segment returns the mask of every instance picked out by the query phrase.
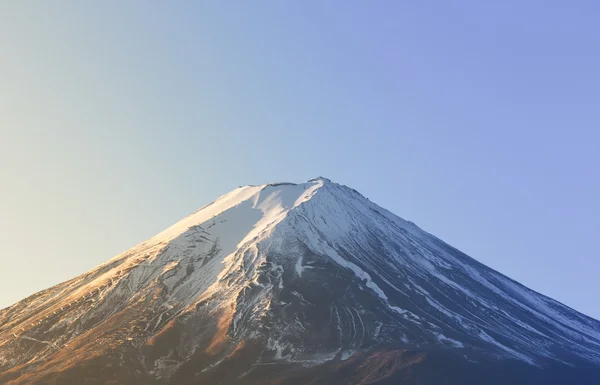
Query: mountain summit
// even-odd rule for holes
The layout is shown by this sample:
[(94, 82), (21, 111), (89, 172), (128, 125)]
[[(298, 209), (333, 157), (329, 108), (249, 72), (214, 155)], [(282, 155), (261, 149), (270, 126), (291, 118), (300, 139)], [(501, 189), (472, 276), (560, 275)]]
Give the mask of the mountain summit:
[(240, 187), (224, 195), (154, 237), (78, 277), (38, 293), (0, 311), (0, 384), (425, 384), (599, 384), (600, 372), (600, 323), (556, 301), (535, 292), (485, 266), (423, 230), (369, 201), (355, 190), (320, 177), (301, 184), (285, 183)]

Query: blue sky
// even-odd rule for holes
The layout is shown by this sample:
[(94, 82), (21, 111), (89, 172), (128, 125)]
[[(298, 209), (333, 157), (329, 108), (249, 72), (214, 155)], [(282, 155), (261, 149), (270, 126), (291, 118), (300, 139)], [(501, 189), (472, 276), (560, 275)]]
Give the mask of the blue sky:
[(600, 7), (595, 1), (562, 1), (494, 2), (466, 1), (425, 3), (388, 1), (302, 2), (68, 2), (6, 2), (0, 5), (0, 226), (0, 307), (83, 272), (147, 238), (238, 185), (282, 181), (303, 181), (321, 175), (355, 188), (373, 200), (483, 262), (534, 289), (600, 319), (597, 242), (600, 223), (600, 130), (600, 28), (596, 20)]

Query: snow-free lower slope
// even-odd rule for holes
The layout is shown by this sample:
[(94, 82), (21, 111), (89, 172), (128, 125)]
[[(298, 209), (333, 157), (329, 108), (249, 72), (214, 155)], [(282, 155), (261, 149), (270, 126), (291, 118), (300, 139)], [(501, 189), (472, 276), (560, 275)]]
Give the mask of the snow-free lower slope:
[[(193, 383), (200, 380), (233, 383), (258, 375), (269, 365), (297, 365), (311, 367), (338, 361), (351, 364), (367, 350), (391, 344), (409, 349), (440, 349), (458, 354), (470, 364), (490, 360), (519, 362), (526, 367), (543, 368), (552, 365), (598, 367), (600, 362), (600, 323), (529, 289), (488, 268), (412, 224), (379, 207), (354, 190), (321, 177), (302, 184), (282, 183), (238, 188), (214, 201), (156, 236), (83, 275), (39, 293), (0, 311), (0, 383), (7, 378), (19, 383), (47, 383), (61, 373), (72, 373), (102, 365), (121, 368), (109, 372), (126, 382)], [(224, 367), (239, 369), (222, 372)]]

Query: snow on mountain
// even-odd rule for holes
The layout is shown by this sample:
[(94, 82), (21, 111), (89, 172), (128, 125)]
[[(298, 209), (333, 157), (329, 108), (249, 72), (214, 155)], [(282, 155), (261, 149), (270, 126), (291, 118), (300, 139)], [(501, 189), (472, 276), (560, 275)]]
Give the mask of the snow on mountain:
[(26, 381), (47, 381), (55, 365), (70, 371), (82, 362), (112, 358), (130, 376), (184, 384), (184, 378), (220, 373), (220, 366), (252, 347), (239, 378), (260, 372), (262, 365), (283, 364), (310, 367), (357, 356), (362, 351), (391, 343), (415, 349), (443, 349), (459, 353), (471, 362), (487, 360), (516, 360), (528, 366), (541, 368), (558, 363), (570, 366), (600, 366), (600, 323), (530, 289), (481, 264), (433, 236), (366, 199), (356, 191), (321, 177), (301, 184), (285, 183), (240, 187), (214, 201), (154, 237), (85, 274), (41, 292), (0, 311), (0, 377)]

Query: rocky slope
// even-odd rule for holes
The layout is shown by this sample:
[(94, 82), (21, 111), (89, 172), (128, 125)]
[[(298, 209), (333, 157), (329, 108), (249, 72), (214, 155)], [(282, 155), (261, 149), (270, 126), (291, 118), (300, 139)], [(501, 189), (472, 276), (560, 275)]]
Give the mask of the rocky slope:
[(288, 183), (241, 187), (225, 195), (151, 239), (114, 258), (90, 272), (36, 294), (0, 311), (0, 384), (110, 384), (307, 384), (406, 384), (499, 383), (600, 384), (600, 323), (497, 273), (410, 223), (378, 206), (350, 188), (319, 178), (303, 184)]

